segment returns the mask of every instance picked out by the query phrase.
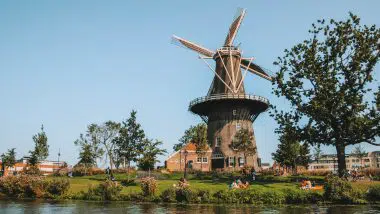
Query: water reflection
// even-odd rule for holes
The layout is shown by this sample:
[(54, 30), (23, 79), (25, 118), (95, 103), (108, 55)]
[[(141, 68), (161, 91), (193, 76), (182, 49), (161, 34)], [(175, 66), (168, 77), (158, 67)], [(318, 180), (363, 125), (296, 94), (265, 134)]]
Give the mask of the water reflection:
[(0, 213), (73, 213), (89, 213), (93, 214), (102, 213), (130, 213), (134, 214), (145, 213), (159, 214), (164, 213), (181, 213), (185, 214), (190, 213), (218, 213), (222, 214), (259, 213), (269, 214), (276, 213), (290, 213), (294, 214), (313, 213), (380, 213), (380, 205), (361, 205), (347, 206), (349, 205), (323, 206), (312, 205), (306, 206), (264, 206), (260, 207), (249, 205), (197, 205), (160, 204), (146, 203), (115, 202), (111, 202), (72, 201), (58, 202), (52, 202), (40, 201), (0, 201)]

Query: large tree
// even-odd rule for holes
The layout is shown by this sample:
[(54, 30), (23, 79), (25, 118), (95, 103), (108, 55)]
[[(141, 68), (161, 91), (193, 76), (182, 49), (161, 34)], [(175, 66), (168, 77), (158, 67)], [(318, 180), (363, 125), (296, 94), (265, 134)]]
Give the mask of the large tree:
[(317, 161), (318, 164), (319, 162), (319, 161), (321, 158), (323, 154), (322, 149), (321, 151), (320, 145), (316, 145), (314, 148), (314, 150), (313, 157), (315, 161)]
[(248, 163), (247, 162), (246, 160), (248, 156), (254, 156), (252, 155), (256, 154), (257, 150), (256, 145), (255, 147), (253, 143), (254, 141), (254, 137), (253, 132), (248, 130), (249, 129), (242, 128), (236, 133), (232, 142), (230, 146), (233, 149), (238, 152), (243, 153), (244, 157), (244, 164)]
[(195, 136), (198, 128), (199, 127), (205, 126), (207, 129), (207, 125), (205, 123), (201, 123), (194, 126), (193, 125), (191, 126), (186, 130), (185, 131), (183, 135), (179, 140), (179, 142), (173, 146), (173, 150), (176, 151), (180, 150), (182, 147), (194, 139)]
[(143, 149), (143, 141), (145, 137), (144, 131), (139, 123), (137, 122), (136, 117), (137, 112), (133, 110), (130, 114), (130, 117), (125, 121), (123, 121), (119, 132), (119, 136), (115, 138), (115, 142), (116, 146), (115, 150), (119, 159), (118, 161), (121, 162), (125, 160), (128, 164), (129, 169), (131, 161), (136, 162), (138, 157), (141, 153)]
[(86, 167), (92, 167), (97, 165), (97, 160), (101, 158), (103, 156), (104, 152), (104, 151), (100, 142), (96, 136), (95, 130), (88, 127), (88, 131), (87, 129), (85, 136), (84, 134), (80, 134), (80, 137), (73, 143), (77, 146), (81, 146), (80, 147), (79, 161), (78, 164), (82, 164)]
[(99, 124), (92, 124), (88, 126), (88, 132), (91, 133), (91, 137), (93, 138), (93, 141), (95, 141), (102, 145), (106, 153), (106, 159), (108, 159), (110, 168), (111, 168), (111, 175), (113, 170), (114, 162), (114, 156), (115, 138), (119, 136), (120, 123), (119, 123), (112, 121), (107, 121), (102, 124), (98, 125)]
[(154, 141), (150, 139), (144, 139), (143, 144), (143, 152), (140, 157), (138, 161), (138, 167), (143, 170), (149, 170), (154, 169), (154, 165), (160, 161), (157, 159), (159, 155), (164, 155), (167, 151), (164, 149), (158, 148), (161, 147), (163, 143), (160, 141), (156, 140)]
[(15, 148), (11, 148), (13, 149), (8, 149), (8, 151), (7, 152), (2, 154), (1, 157), (1, 161), (2, 161), (1, 165), (2, 167), (1, 172), (2, 170), (2, 175), (4, 175), (6, 167), (13, 167), (15, 165), (16, 161), (16, 155)]
[(28, 152), (30, 153), (29, 162), (32, 166), (36, 166), (37, 165), (39, 161), (45, 160), (48, 156), (49, 154), (49, 150), (48, 139), (46, 134), (44, 130), (44, 126), (42, 124), (41, 129), (41, 131), (32, 137), (35, 144), (34, 150)]
[(279, 71), (274, 78), (274, 94), (279, 97), (283, 97), (290, 102), (291, 110), (286, 111), (275, 108), (274, 115), (280, 126), (288, 125), (293, 126), (297, 133), (298, 140), (313, 145), (317, 144), (334, 145), (337, 151), (339, 176), (343, 176), (346, 169), (345, 154), (346, 146), (364, 142), (374, 145), (380, 145), (375, 138), (380, 135), (380, 110), (375, 106), (379, 104), (379, 94), (373, 95), (371, 84), (373, 80), (373, 72), (380, 56), (380, 30), (374, 25), (370, 26), (360, 25), (360, 18), (350, 13), (350, 17), (346, 21), (318, 20), (317, 24), (313, 24), (310, 31), (311, 37), (289, 50), (285, 50), (285, 56), (279, 58), (274, 64), (279, 66)]

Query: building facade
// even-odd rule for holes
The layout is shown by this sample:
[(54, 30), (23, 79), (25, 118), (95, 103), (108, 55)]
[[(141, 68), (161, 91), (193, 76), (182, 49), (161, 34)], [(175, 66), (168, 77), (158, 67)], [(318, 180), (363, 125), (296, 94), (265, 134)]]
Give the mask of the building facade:
[[(366, 157), (364, 157), (361, 159), (352, 154), (346, 155), (346, 164), (347, 170), (351, 170), (361, 168), (380, 168), (380, 151), (372, 151), (374, 152), (369, 152)], [(319, 160), (315, 160), (310, 164), (309, 165), (308, 170), (320, 170), (337, 171), (338, 167), (338, 162), (336, 155), (332, 154), (328, 154), (330, 155), (322, 155), (322, 156)]]
[[(55, 172), (68, 165), (63, 161), (54, 161), (44, 160), (39, 162), (38, 167), (42, 174), (45, 175), (53, 174)], [(4, 175), (6, 176), (7, 175), (17, 174), (21, 172), (26, 168), (28, 167), (28, 157), (23, 157), (23, 158), (17, 161), (13, 167), (9, 167), (5, 169)], [(0, 164), (0, 169), (1, 167), (1, 162)]]
[(196, 148), (195, 144), (191, 143), (187, 143), (182, 149), (171, 154), (165, 162), (166, 169), (170, 171), (184, 171), (186, 166), (188, 169), (192, 169), (198, 171), (204, 171), (206, 172), (211, 171), (211, 156), (212, 152), (211, 148), (208, 147), (207, 151), (202, 155), (198, 155), (196, 152)]

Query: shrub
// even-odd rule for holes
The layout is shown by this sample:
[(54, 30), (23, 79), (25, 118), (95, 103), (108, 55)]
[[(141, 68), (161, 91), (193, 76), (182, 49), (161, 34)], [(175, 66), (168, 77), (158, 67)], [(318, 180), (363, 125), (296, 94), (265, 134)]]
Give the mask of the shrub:
[(311, 203), (315, 203), (318, 202), (323, 201), (323, 195), (321, 192), (313, 191), (297, 190), (291, 189), (289, 189), (284, 192), (285, 196), (285, 199), (286, 203), (291, 204)]
[(197, 197), (196, 193), (189, 188), (188, 187), (184, 187), (182, 188), (177, 188), (176, 191), (176, 200), (179, 202), (185, 202), (189, 203), (191, 202), (195, 202)]
[(48, 181), (46, 181), (46, 192), (53, 196), (60, 196), (64, 194), (68, 191), (70, 187), (70, 183), (68, 179), (59, 178), (61, 179), (59, 179), (55, 178), (55, 179)]
[(136, 183), (134, 179), (124, 179), (120, 181), (121, 185), (128, 187), (129, 186), (136, 186)]
[(176, 202), (176, 189), (174, 188), (169, 188), (165, 190), (161, 193), (160, 197), (163, 202)]
[(373, 185), (375, 186), (370, 186), (366, 195), (368, 199), (368, 200), (375, 201), (380, 201), (380, 185)]
[(93, 200), (118, 200), (120, 197), (120, 193), (122, 189), (122, 186), (118, 184), (119, 183), (112, 181), (108, 180), (104, 182), (103, 182), (96, 186), (89, 185), (88, 192), (84, 193), (83, 191), (82, 194), (84, 199)]
[(28, 198), (36, 198), (41, 197), (43, 196), (45, 191), (44, 188), (45, 187), (44, 182), (40, 177), (34, 176), (21, 175), (19, 176), (9, 176), (0, 178), (0, 192), (9, 197)]
[(211, 195), (209, 191), (210, 190), (198, 190), (197, 194), (198, 200), (199, 202), (206, 203), (210, 203), (212, 200)]
[(37, 176), (41, 175), (41, 171), (39, 170), (38, 166), (31, 165), (27, 167), (24, 167), (22, 173), (22, 174), (33, 175), (33, 176)]
[(350, 182), (344, 180), (336, 176), (328, 176), (325, 183), (324, 188), (325, 191), (324, 194), (325, 199), (329, 200), (333, 202), (354, 203), (360, 203), (362, 199), (362, 194), (359, 190), (355, 190), (352, 186)]
[(154, 196), (156, 192), (157, 188), (157, 183), (155, 178), (151, 177), (146, 177), (141, 179), (140, 185), (144, 196)]

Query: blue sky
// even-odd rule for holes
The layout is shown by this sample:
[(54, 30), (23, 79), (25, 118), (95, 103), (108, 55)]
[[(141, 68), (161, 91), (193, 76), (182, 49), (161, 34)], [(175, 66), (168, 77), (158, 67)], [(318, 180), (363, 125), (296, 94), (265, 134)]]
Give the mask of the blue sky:
[[(241, 42), (245, 57), (254, 56), (258, 64), (274, 72), (278, 69), (272, 65), (277, 56), (282, 56), (284, 48), (289, 48), (308, 37), (308, 30), (313, 22), (320, 18), (346, 19), (350, 10), (360, 16), (364, 24), (380, 24), (379, 1), (327, 1), (320, 1), (119, 1), (0, 1), (0, 154), (10, 148), (15, 147), (19, 158), (33, 148), (32, 136), (39, 131), (43, 123), (49, 139), (50, 149), (49, 159), (56, 160), (59, 148), (61, 152), (61, 158), (72, 164), (76, 164), (79, 151), (73, 143), (80, 133), (85, 131), (88, 124), (99, 123), (109, 120), (120, 121), (128, 117), (131, 110), (135, 108), (138, 112), (138, 119), (150, 138), (156, 138), (164, 142), (164, 147), (171, 152), (172, 145), (176, 143), (186, 128), (201, 121), (198, 117), (187, 111), (188, 104), (194, 98), (206, 95), (213, 75), (194, 53), (170, 44), (170, 36), (174, 34), (203, 45), (211, 50), (221, 46), (233, 17), (238, 7), (247, 8), (247, 14), (234, 44)], [(277, 123), (264, 112), (254, 123), (259, 154), (265, 162), (271, 161), (271, 153), (275, 151), (278, 142), (274, 132)], [(267, 81), (249, 74), (245, 82), (246, 92), (267, 97), (274, 105), (285, 106), (285, 102), (277, 99), (271, 93), (271, 84)], [(380, 71), (377, 67), (375, 77), (380, 81)], [(364, 145), (369, 152), (377, 147)], [(331, 148), (324, 147), (325, 152), (335, 151)]]

